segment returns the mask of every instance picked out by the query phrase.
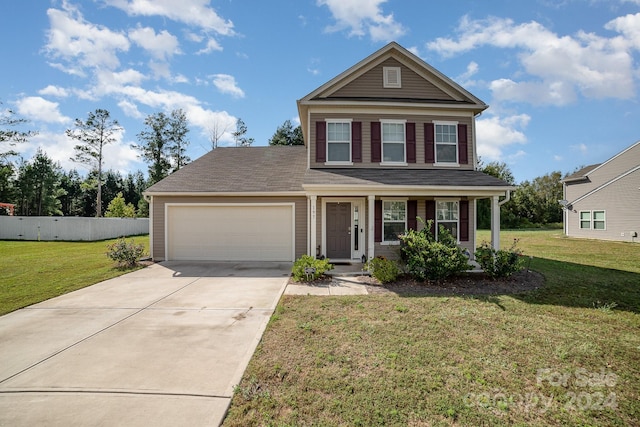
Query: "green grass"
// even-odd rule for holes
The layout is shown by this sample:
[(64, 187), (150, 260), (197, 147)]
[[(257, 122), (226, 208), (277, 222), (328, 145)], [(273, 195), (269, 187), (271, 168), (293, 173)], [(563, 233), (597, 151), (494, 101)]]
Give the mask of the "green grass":
[[(119, 269), (106, 255), (107, 245), (116, 240), (94, 242), (46, 242), (0, 241), (0, 315), (97, 283), (101, 281), (121, 275), (131, 270)], [(135, 242), (144, 244), (148, 253), (149, 236), (139, 236), (134, 238)]]
[(403, 297), (380, 295), (349, 297), (283, 296), (234, 396), (225, 425), (416, 425), (543, 425), (638, 425), (640, 406), (640, 251), (640, 245), (563, 238), (558, 231), (503, 232), (502, 247), (508, 247), (515, 237), (526, 254), (534, 256), (530, 267), (547, 278), (544, 287), (530, 294), (483, 297)]

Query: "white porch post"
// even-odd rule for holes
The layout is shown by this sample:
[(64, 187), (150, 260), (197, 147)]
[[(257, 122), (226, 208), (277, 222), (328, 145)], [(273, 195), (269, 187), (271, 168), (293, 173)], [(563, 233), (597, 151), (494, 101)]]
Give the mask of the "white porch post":
[(316, 254), (317, 242), (317, 224), (316, 215), (317, 197), (318, 196), (314, 195), (309, 196), (310, 202), (310, 251), (309, 255), (315, 258)]
[(375, 241), (374, 243), (375, 235), (375, 195), (368, 195), (368, 208), (367, 231), (367, 258), (370, 260), (375, 257)]
[(500, 250), (500, 240), (499, 242), (500, 234), (500, 213), (499, 196), (493, 196), (491, 199), (491, 243), (492, 247), (496, 250)]

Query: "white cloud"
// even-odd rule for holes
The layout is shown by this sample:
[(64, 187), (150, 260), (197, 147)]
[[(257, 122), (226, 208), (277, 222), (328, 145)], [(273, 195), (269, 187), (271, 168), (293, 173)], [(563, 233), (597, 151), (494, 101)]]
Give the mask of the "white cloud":
[(226, 74), (216, 74), (210, 77), (213, 77), (213, 83), (216, 87), (221, 93), (229, 94), (236, 98), (244, 98), (245, 94), (243, 90), (238, 87), (234, 77), (230, 75)]
[(589, 154), (589, 150), (590, 151), (586, 144), (582, 143), (575, 145), (571, 145), (570, 148), (575, 151), (578, 151), (580, 154), (585, 155)]
[[(616, 18), (605, 25), (605, 28), (619, 33), (624, 36), (624, 40), (628, 43), (630, 48), (640, 50), (640, 13), (630, 14)], [(636, 4), (640, 5), (640, 0), (636, 0)]]
[(120, 9), (124, 11), (129, 15), (138, 16), (161, 16), (190, 25), (194, 25), (206, 31), (212, 31), (221, 35), (229, 36), (234, 35), (233, 25), (232, 21), (220, 17), (214, 9), (209, 6), (210, 0), (183, 0), (179, 1), (171, 0), (105, 0), (106, 4)]
[(397, 39), (406, 33), (405, 28), (399, 23), (395, 21), (392, 13), (385, 15), (381, 9), (381, 5), (388, 0), (316, 0), (319, 6), (327, 5), (336, 23), (326, 28), (327, 32), (334, 32), (349, 29), (349, 36), (356, 36), (360, 37), (368, 35), (373, 41), (391, 41)]
[(454, 80), (464, 87), (470, 87), (475, 86), (476, 82), (470, 79), (478, 72), (479, 68), (478, 63), (471, 61), (467, 66), (467, 68), (465, 72), (455, 78)]
[(70, 65), (68, 68), (62, 64), (51, 65), (70, 74), (83, 75), (82, 68), (86, 67), (108, 69), (116, 69), (120, 64), (117, 55), (118, 51), (128, 51), (130, 44), (125, 34), (113, 31), (103, 26), (87, 23), (79, 11), (65, 2), (63, 4), (64, 10), (49, 8), (47, 12), (50, 22), (50, 28), (47, 35), (47, 43), (45, 47), (50, 56), (68, 61)]
[[(494, 116), (486, 118), (481, 118), (476, 121), (477, 145), (478, 155), (485, 161), (504, 161), (505, 156), (504, 151), (514, 144), (524, 144), (528, 141), (523, 131), (528, 124), (531, 118), (526, 114), (521, 114), (504, 117)], [(515, 154), (519, 157), (525, 152), (519, 152)]]
[(65, 98), (69, 96), (69, 92), (64, 88), (52, 85), (48, 85), (48, 86), (38, 91), (38, 94), (43, 95), (53, 96), (61, 98)]
[(175, 54), (179, 54), (180, 52), (178, 39), (176, 37), (165, 30), (163, 30), (156, 34), (155, 29), (148, 27), (140, 27), (129, 31), (129, 38), (138, 45), (149, 52), (154, 57), (160, 60), (166, 60)]
[(144, 116), (138, 109), (136, 104), (127, 100), (121, 100), (117, 104), (126, 115), (133, 118), (140, 119), (144, 117)]
[(214, 51), (222, 51), (223, 49), (218, 42), (214, 39), (208, 39), (207, 43), (205, 47), (196, 52), (196, 54), (200, 55), (201, 54), (206, 54), (210, 53)]
[(472, 20), (465, 16), (460, 21), (457, 38), (439, 38), (427, 44), (428, 48), (446, 57), (485, 46), (518, 50), (518, 58), (526, 73), (524, 80), (500, 79), (491, 83), (491, 88), (498, 99), (541, 104), (563, 105), (575, 101), (578, 93), (591, 98), (613, 98), (628, 99), (635, 95), (633, 59), (627, 49), (636, 43), (636, 19), (634, 14), (623, 21), (613, 20), (607, 26), (620, 32), (624, 35), (608, 38), (589, 33), (579, 32), (573, 36), (559, 36), (535, 21), (516, 25), (512, 20), (492, 17), (484, 20)]
[(59, 103), (49, 101), (41, 97), (31, 96), (33, 97), (24, 97), (16, 102), (20, 115), (27, 117), (32, 120), (37, 121), (41, 121), (49, 123), (55, 123), (64, 124), (70, 121), (71, 119), (61, 114), (59, 110)]

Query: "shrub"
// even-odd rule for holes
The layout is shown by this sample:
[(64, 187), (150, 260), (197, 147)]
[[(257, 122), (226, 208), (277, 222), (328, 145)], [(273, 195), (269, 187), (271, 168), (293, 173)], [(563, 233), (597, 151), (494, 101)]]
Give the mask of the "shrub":
[(401, 257), (407, 268), (408, 273), (418, 280), (441, 280), (470, 268), (467, 257), (462, 249), (457, 246), (456, 240), (447, 229), (441, 226), (438, 233), (439, 238), (438, 242), (430, 231), (433, 221), (429, 220), (421, 231), (411, 230), (400, 236), (401, 248)]
[[(295, 261), (292, 270), (292, 274), (295, 281), (310, 281), (318, 279), (321, 276), (327, 271), (333, 269), (333, 265), (329, 263), (329, 259), (317, 259), (308, 255), (304, 255)], [(315, 272), (311, 274), (306, 274), (305, 269), (307, 268), (314, 268)]]
[(503, 278), (511, 276), (514, 273), (520, 271), (523, 267), (522, 251), (516, 247), (518, 240), (514, 239), (512, 246), (507, 250), (494, 250), (488, 242), (483, 242), (477, 249), (475, 253), (475, 259), (486, 274), (493, 278)]
[(400, 274), (400, 269), (395, 261), (387, 259), (383, 257), (376, 257), (366, 263), (365, 268), (370, 271), (374, 278), (376, 278), (379, 282), (383, 283), (387, 283), (394, 282)]
[(133, 240), (127, 241), (123, 237), (112, 244), (107, 245), (107, 256), (114, 261), (118, 263), (119, 266), (127, 268), (135, 266), (140, 258), (144, 255), (144, 244), (135, 244)]

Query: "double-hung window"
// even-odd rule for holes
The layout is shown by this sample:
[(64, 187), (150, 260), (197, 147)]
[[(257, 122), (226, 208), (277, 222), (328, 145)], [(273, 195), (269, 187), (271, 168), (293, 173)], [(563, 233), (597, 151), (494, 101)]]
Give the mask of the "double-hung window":
[(407, 217), (406, 213), (407, 203), (406, 201), (395, 201), (385, 200), (383, 203), (383, 242), (390, 242), (395, 243), (399, 241), (398, 235), (399, 235), (405, 232), (407, 228), (406, 221)]
[(345, 120), (332, 120), (327, 122), (327, 162), (351, 162), (351, 121)]
[(405, 125), (405, 121), (382, 121), (382, 161), (385, 163), (406, 163)]
[(459, 219), (459, 201), (436, 201), (436, 236), (442, 226), (450, 232), (454, 238), (458, 239)]
[(458, 147), (457, 122), (434, 122), (435, 128), (435, 157), (436, 163), (445, 163), (458, 164)]
[(579, 213), (580, 229), (606, 230), (606, 219), (604, 210), (595, 210), (593, 211), (580, 211)]

